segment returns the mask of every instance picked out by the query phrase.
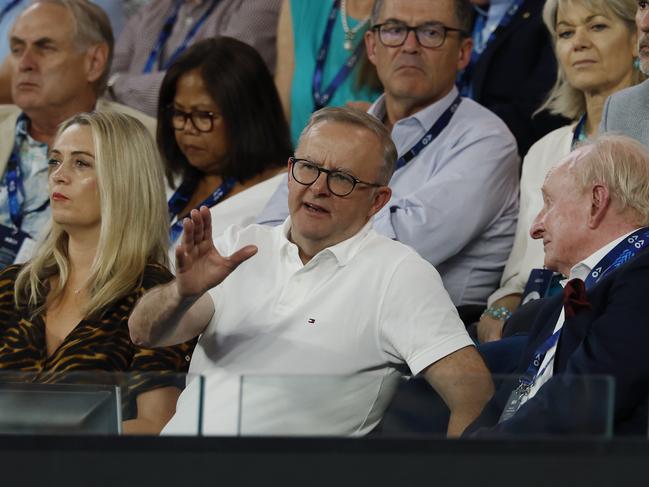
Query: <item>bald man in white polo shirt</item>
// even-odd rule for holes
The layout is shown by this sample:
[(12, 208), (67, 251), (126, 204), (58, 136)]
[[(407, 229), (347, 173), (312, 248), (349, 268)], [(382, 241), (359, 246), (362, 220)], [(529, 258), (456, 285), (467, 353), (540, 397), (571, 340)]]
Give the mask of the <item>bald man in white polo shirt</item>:
[[(345, 108), (327, 108), (315, 113), (300, 139), (295, 157), (289, 158), (289, 217), (281, 227), (254, 225), (245, 228), (231, 227), (219, 241), (212, 243), (210, 213), (205, 207), (185, 219), (183, 240), (176, 250), (177, 278), (171, 284), (155, 288), (142, 298), (129, 321), (133, 342), (148, 346), (163, 346), (201, 335), (189, 371), (206, 376), (203, 433), (306, 434), (363, 435), (371, 431), (380, 421), (401, 370), (423, 375), (447, 403), (451, 412), (448, 435), (458, 435), (479, 412), (492, 393), (492, 382), (434, 268), (407, 246), (376, 234), (370, 221), (391, 197), (389, 183), (397, 154), (386, 128), (371, 116)], [(192, 413), (185, 392), (166, 431), (183, 433), (183, 423)]]

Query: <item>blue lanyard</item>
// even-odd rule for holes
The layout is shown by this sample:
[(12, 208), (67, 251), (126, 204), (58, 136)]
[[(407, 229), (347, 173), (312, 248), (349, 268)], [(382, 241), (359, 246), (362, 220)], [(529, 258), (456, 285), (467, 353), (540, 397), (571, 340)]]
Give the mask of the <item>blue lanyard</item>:
[[(642, 249), (649, 244), (649, 227), (644, 227), (635, 232), (624, 239), (602, 258), (589, 275), (584, 283), (586, 288), (589, 289), (600, 281), (605, 275), (621, 266), (633, 257)], [(543, 373), (538, 371), (546, 354), (557, 342), (561, 333), (562, 328), (558, 328), (536, 351), (534, 357), (523, 376), (521, 376), (519, 390), (526, 394), (536, 380), (537, 376)]]
[(534, 354), (533, 359), (523, 376), (520, 379), (520, 384), (528, 390), (534, 383), (539, 373), (539, 370), (545, 356), (550, 349), (555, 346), (560, 336), (561, 328), (558, 328), (548, 339), (544, 341)]
[(324, 68), (330, 46), (334, 23), (338, 13), (340, 0), (335, 0), (328, 18), (322, 42), (318, 52), (312, 84), (312, 93), (314, 104), (314, 111), (327, 106), (334, 94), (349, 75), (357, 63), (364, 46), (363, 42), (360, 42), (345, 63), (339, 70), (329, 85), (323, 93), (322, 87)]
[(7, 187), (8, 203), (10, 218), (16, 230), (20, 230), (21, 228), (23, 217), (28, 214), (41, 212), (49, 206), (49, 198), (36, 209), (23, 213), (22, 209), (22, 205), (19, 198), (19, 194), (25, 199), (22, 173), (20, 167), (19, 144), (16, 143), (13, 149), (9, 159), (4, 179), (4, 183)]
[(0, 23), (8, 13), (22, 1), (20, 0), (13, 0), (0, 11)]
[(419, 141), (408, 151), (397, 160), (395, 170), (397, 170), (404, 166), (414, 158), (444, 130), (459, 106), (462, 100), (460, 96), (458, 95), (453, 102)]
[[(460, 92), (463, 96), (467, 96), (471, 89), (472, 80), (471, 79), (473, 69), (482, 54), (494, 40), (512, 21), (514, 17), (525, 0), (514, 0), (510, 7), (500, 21), (497, 27), (483, 44), (481, 50), (473, 49), (471, 54), (471, 58), (469, 64), (459, 76), (458, 86), (460, 87)], [(483, 21), (482, 23), (478, 23), (478, 29), (480, 25), (484, 25)]]
[(575, 149), (578, 143), (582, 141), (586, 140), (585, 128), (585, 124), (587, 119), (587, 114), (582, 115), (582, 116), (577, 124), (573, 133), (573, 137), (571, 145), (571, 149)]
[[(174, 194), (168, 202), (169, 216), (171, 220), (186, 206), (193, 192), (194, 184), (183, 183)], [(196, 207), (206, 206), (211, 208), (228, 195), (237, 182), (235, 178), (230, 177), (224, 180), (220, 186), (207, 198)], [(182, 232), (183, 228), (181, 219), (180, 219), (172, 225), (170, 229), (170, 242), (174, 243), (178, 238)]]
[(585, 284), (587, 289), (598, 283), (604, 276), (627, 262), (641, 250), (649, 244), (649, 227), (644, 227), (631, 234), (619, 243), (605, 256), (600, 261), (593, 269), (586, 279)]
[(177, 0), (171, 14), (165, 21), (161, 30), (157, 41), (149, 56), (142, 73), (146, 74), (151, 73), (156, 63), (162, 71), (167, 70), (172, 63), (185, 51), (198, 31), (213, 11), (220, 0), (213, 0), (210, 6), (192, 27), (185, 37), (183, 41), (162, 66), (160, 66), (159, 58), (172, 32), (177, 19), (180, 8), (184, 0)]

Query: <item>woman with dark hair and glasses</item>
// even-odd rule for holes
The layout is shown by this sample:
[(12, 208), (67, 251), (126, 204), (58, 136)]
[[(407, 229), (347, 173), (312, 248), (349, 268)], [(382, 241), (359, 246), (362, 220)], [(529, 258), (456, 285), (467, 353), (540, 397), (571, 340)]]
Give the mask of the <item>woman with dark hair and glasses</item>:
[(213, 220), (213, 232), (215, 237), (231, 224), (250, 224), (263, 207), (285, 174), (282, 170), (292, 150), (288, 127), (272, 77), (260, 55), (249, 45), (231, 38), (222, 37), (204, 40), (192, 46), (169, 68), (161, 86), (158, 111), (157, 143), (165, 163), (169, 184), (175, 190), (168, 203), (170, 219), (170, 240), (173, 246), (182, 232), (182, 219), (193, 209), (204, 205), (211, 208)]

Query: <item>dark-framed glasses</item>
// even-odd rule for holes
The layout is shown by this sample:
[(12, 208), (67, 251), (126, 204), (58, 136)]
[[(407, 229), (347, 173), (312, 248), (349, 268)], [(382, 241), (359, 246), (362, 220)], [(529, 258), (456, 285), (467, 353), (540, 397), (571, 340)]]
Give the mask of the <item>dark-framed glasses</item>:
[(380, 187), (384, 184), (373, 183), (362, 181), (355, 177), (342, 171), (325, 169), (308, 160), (292, 157), (289, 160), (291, 164), (291, 173), (293, 178), (297, 183), (308, 186), (314, 183), (322, 173), (326, 173), (326, 180), (329, 191), (336, 196), (343, 197), (348, 195), (353, 191), (357, 184), (361, 184), (373, 187)]
[(435, 22), (430, 22), (414, 26), (410, 26), (402, 22), (392, 21), (383, 23), (372, 26), (372, 30), (378, 33), (380, 42), (387, 47), (399, 47), (404, 44), (410, 32), (413, 31), (418, 42), (422, 46), (428, 48), (437, 48), (443, 45), (448, 32), (457, 32), (463, 35), (468, 35), (461, 29), (448, 27), (441, 23)]
[(184, 129), (189, 118), (194, 126), (199, 132), (208, 132), (212, 131), (214, 119), (219, 115), (214, 112), (208, 111), (199, 111), (199, 110), (188, 112), (183, 111), (173, 106), (169, 106), (169, 111), (172, 125), (174, 129), (178, 131)]

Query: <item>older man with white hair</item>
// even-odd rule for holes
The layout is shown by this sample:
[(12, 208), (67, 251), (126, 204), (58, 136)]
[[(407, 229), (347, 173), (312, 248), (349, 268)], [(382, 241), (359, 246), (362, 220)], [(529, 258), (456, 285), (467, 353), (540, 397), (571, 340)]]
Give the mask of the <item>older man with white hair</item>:
[[(574, 151), (548, 174), (542, 189), (544, 205), (531, 227), (531, 237), (543, 240), (546, 267), (570, 277), (562, 294), (535, 302), (536, 316), (519, 368), (520, 382), (512, 392), (511, 387), (502, 388), (472, 427), (485, 426), (499, 418), (498, 424), (487, 430), (489, 434), (556, 434), (593, 433), (592, 416), (568, 399), (578, 397), (573, 393), (589, 382), (588, 376), (611, 376), (615, 380), (614, 391), (613, 428), (616, 434), (646, 435), (649, 391), (649, 364), (645, 355), (649, 339), (647, 286), (649, 272), (649, 153), (640, 143), (626, 136), (606, 135)], [(595, 395), (592, 402), (603, 409), (608, 402), (606, 396)]]

